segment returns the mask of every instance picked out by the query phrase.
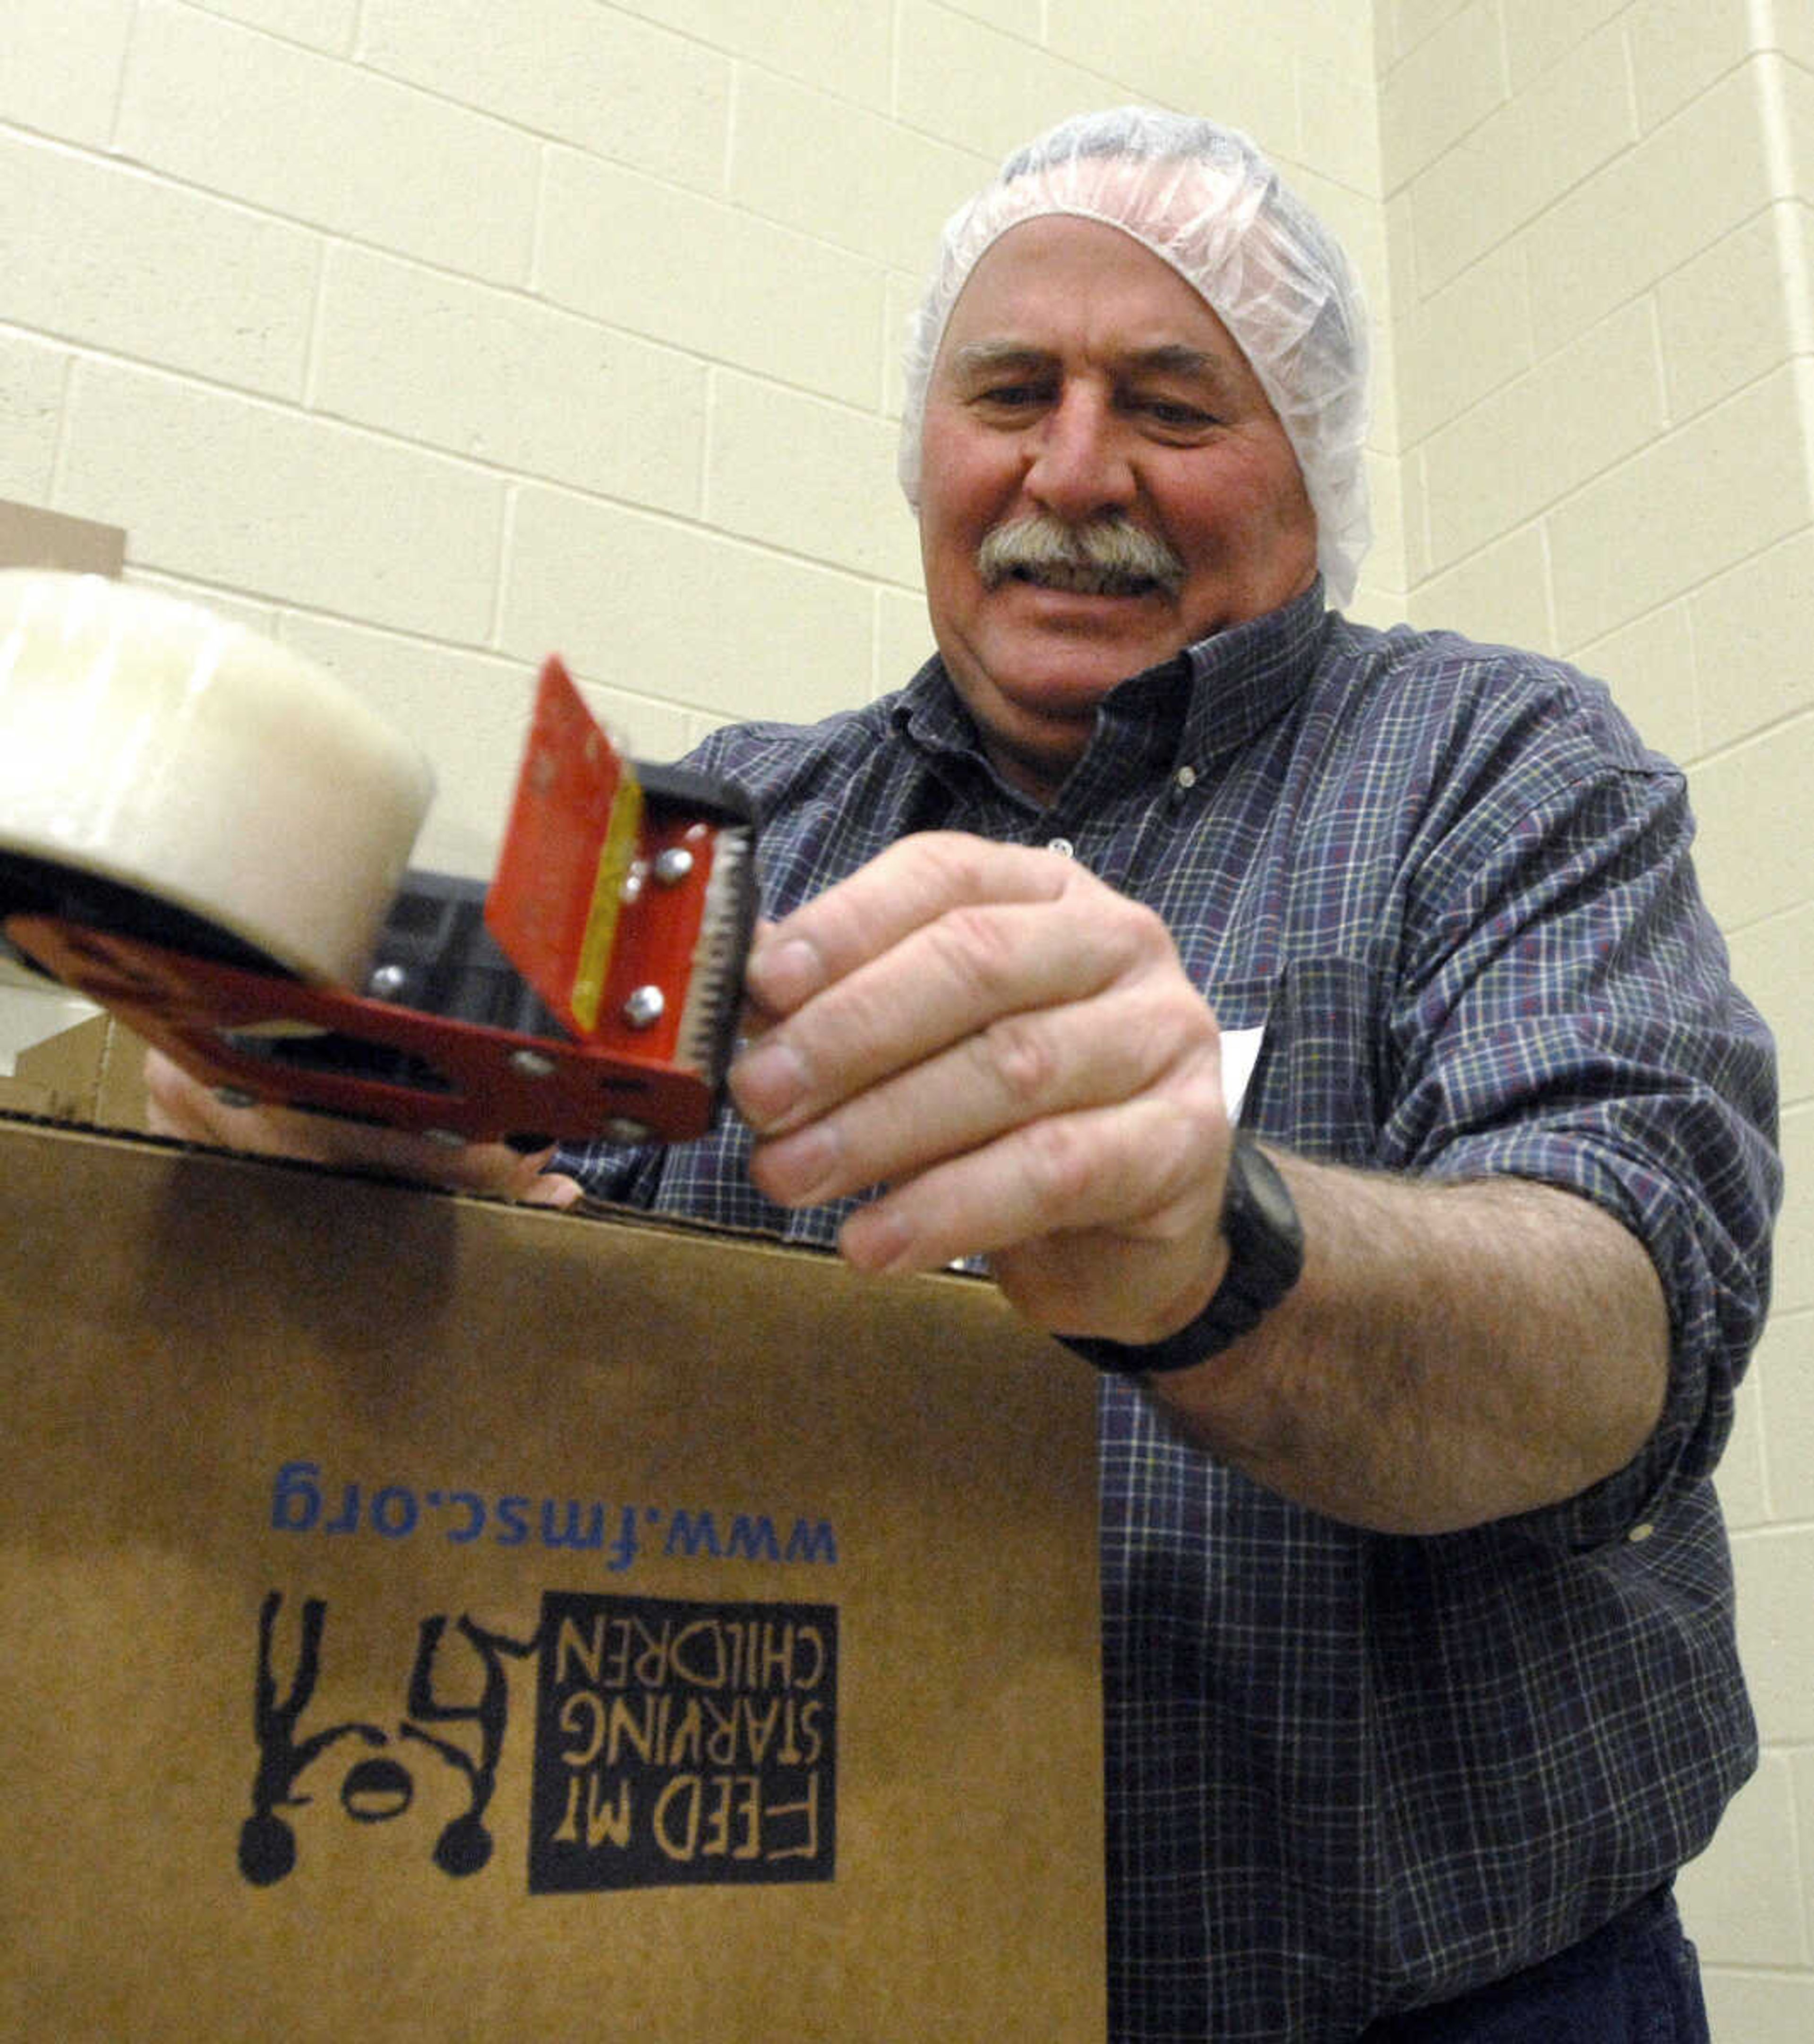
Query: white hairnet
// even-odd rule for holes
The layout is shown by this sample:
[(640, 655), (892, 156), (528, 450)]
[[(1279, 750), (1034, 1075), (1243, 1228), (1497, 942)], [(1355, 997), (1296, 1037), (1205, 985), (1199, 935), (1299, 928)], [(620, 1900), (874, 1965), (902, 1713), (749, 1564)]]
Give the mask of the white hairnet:
[(1317, 522), (1319, 564), (1335, 605), (1347, 603), (1372, 534), (1362, 454), (1367, 421), (1368, 347), (1365, 312), (1358, 282), (1340, 247), (1246, 136), (1205, 120), (1137, 107), (1070, 118), (1006, 159), (994, 182), (947, 221), (936, 267), (909, 334), (899, 473), (909, 502), (918, 505), (921, 433), (928, 382), (952, 307), (978, 259), (1004, 232), (1027, 219), (1059, 213), (1104, 221), (1127, 232), (1173, 267), (1217, 313), (1246, 355), (1291, 440)]

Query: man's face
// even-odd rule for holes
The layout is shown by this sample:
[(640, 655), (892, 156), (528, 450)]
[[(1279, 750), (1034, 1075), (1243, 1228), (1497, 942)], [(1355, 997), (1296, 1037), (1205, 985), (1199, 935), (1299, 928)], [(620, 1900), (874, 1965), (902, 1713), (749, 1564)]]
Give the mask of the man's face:
[[(1114, 685), (1206, 635), (1274, 609), (1309, 587), (1316, 571), (1316, 523), (1289, 441), (1245, 357), (1216, 315), (1173, 269), (1128, 235), (1101, 223), (1058, 215), (1020, 223), (991, 246), (966, 282), (944, 335), (926, 398), (920, 517), (922, 552), (933, 631), (945, 664), (1000, 770), (1028, 792), (1047, 799), (1089, 742), (1096, 705)], [(1018, 521), (1043, 517), (1068, 531), (1129, 525), (1134, 570), (1039, 565), (1012, 538)], [(1011, 565), (1005, 575), (978, 554), (991, 532)]]

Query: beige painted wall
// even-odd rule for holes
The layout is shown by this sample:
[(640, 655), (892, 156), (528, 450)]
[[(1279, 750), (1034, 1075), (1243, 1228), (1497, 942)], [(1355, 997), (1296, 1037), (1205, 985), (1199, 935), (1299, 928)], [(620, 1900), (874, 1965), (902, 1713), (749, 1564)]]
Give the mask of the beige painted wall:
[[(1605, 673), (1653, 740), (1689, 762), (1705, 826), (1704, 872), (1744, 973), (1784, 1034), (1791, 1167), (1809, 1151), (1809, 817), (1814, 378), (1808, 149), (1814, 139), (1814, 0), (1248, 0), (1182, 10), (1174, 0), (11, 0), (0, 25), (0, 493), (126, 526), (131, 574), (225, 606), (343, 671), (429, 747), (443, 784), (421, 855), (481, 871), (494, 844), (534, 662), (558, 646), (636, 750), (664, 757), (729, 716), (813, 716), (898, 682), (927, 648), (911, 528), (892, 479), (898, 336), (940, 221), (1009, 146), (1062, 113), (1135, 97), (1201, 109), (1248, 128), (1278, 157), (1355, 253), (1380, 328), (1374, 465), (1380, 540), (1355, 609), (1379, 623), (1406, 614), (1566, 652)], [(1780, 1308), (1728, 1466), (1750, 1654), (1768, 1740), (1763, 1774), (1686, 1890), (1726, 2038), (1763, 2044), (1814, 2036), (1814, 1655), (1804, 1619), (1814, 1562), (1814, 1316), (1807, 1205), (1792, 1191)]]
[(1737, 2044), (1802, 2044), (1814, 2023), (1814, 1282), (1808, 1162), (1814, 1153), (1814, 4), (1790, 0), (1380, 0), (1381, 138), (1398, 345), (1398, 421), (1409, 615), (1557, 651), (1607, 677), (1647, 737), (1687, 764), (1701, 829), (1699, 865), (1742, 978), (1780, 1035), (1789, 1185), (1774, 1320), (1748, 1385), (1720, 1485), (1735, 1530), (1743, 1634), (1766, 1746), (1761, 1771), (1681, 1892), (1708, 1969), (1715, 2034)]

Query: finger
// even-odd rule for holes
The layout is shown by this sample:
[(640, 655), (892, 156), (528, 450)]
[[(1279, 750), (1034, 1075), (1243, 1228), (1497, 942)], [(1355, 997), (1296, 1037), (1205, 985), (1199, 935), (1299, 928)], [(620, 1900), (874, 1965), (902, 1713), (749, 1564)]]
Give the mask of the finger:
[(564, 1174), (540, 1171), (514, 1196), (517, 1203), (565, 1209), (575, 1205), (585, 1197), (584, 1189), (578, 1181)]
[(1182, 978), (1148, 974), (1120, 982), (1091, 1000), (1007, 1014), (939, 1054), (856, 1093), (836, 1109), (789, 1132), (758, 1143), (751, 1158), (752, 1178), (767, 1197), (790, 1206), (817, 1204), (920, 1171), (940, 1158), (972, 1150), (1023, 1122), (1129, 1099), (1147, 1090), (1194, 1082), (1220, 1104), (1218, 1037), (1211, 1010)]
[(774, 1019), (757, 999), (749, 982), (748, 965), (758, 950), (767, 941), (774, 925), (770, 919), (759, 919), (755, 925), (745, 962), (745, 977), (741, 992), (739, 1015), (739, 1035), (752, 1039), (767, 1028)]
[[(1115, 1310), (1144, 1318), (1202, 1278), (1220, 1236), (1220, 1199), (1230, 1136), (1225, 1115), (1203, 1098), (1188, 1112), (1177, 1097), (1147, 1096), (1119, 1107), (1049, 1118), (1017, 1129), (974, 1151), (932, 1167), (851, 1216), (840, 1233), (840, 1250), (863, 1270), (897, 1271), (936, 1270), (962, 1256), (1008, 1252), (1024, 1243), (1086, 1234), (1119, 1245), (1120, 1258), (1093, 1280), (1098, 1289), (1131, 1288)], [(1165, 1282), (1155, 1281), (1155, 1266), (1170, 1274)]]
[(924, 832), (899, 840), (852, 874), (759, 933), (747, 966), (746, 986), (752, 998), (772, 1016), (789, 1016), (826, 986), (892, 948), (912, 931), (968, 902), (1051, 900), (1061, 893), (1078, 869), (1051, 851), (1000, 844), (955, 832)]
[(1086, 877), (1048, 901), (959, 905), (908, 932), (883, 955), (857, 965), (767, 1032), (734, 1066), (728, 1079), (732, 1100), (759, 1132), (776, 1135), (802, 1125), (843, 1101), (1012, 1015), (1040, 1011), (1093, 997), (1118, 980), (1164, 967), (1177, 970), (1170, 940), (1151, 912)]
[(146, 1090), (146, 1123), (150, 1133), (180, 1139), (209, 1140), (199, 1102), (205, 1092), (164, 1055), (155, 1050), (147, 1050), (143, 1069)]

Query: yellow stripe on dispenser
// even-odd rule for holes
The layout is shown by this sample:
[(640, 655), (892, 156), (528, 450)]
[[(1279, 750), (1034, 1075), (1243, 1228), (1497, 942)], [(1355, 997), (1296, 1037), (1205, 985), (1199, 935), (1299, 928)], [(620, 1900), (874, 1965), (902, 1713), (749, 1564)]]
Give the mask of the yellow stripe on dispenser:
[(644, 802), (642, 788), (625, 763), (613, 803), (598, 859), (595, 882), (572, 986), (571, 1004), (575, 1018), (587, 1032), (595, 1032), (609, 970), (611, 956), (625, 888), (640, 840)]

